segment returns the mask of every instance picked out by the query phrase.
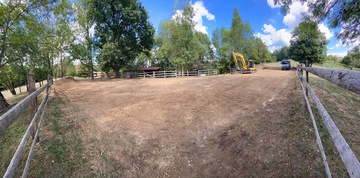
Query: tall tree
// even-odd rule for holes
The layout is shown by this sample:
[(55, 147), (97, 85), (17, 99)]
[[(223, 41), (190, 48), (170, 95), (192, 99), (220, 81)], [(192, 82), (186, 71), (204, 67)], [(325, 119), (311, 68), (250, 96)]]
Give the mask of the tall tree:
[(292, 34), (291, 45), (289, 50), (291, 58), (302, 63), (307, 65), (305, 66), (312, 66), (313, 63), (321, 63), (325, 59), (326, 53), (326, 46), (327, 42), (325, 37), (323, 33), (319, 29), (316, 22), (310, 21), (304, 21), (299, 24), (294, 30)]
[[(74, 4), (74, 8), (76, 21), (74, 25), (76, 26), (74, 32), (75, 33), (76, 33), (77, 38), (73, 45), (72, 46), (72, 55), (73, 59), (79, 60), (81, 62), (82, 66), (83, 64), (92, 74), (94, 70), (93, 53), (94, 49), (93, 42), (93, 35), (91, 30), (94, 26), (94, 21), (93, 16), (90, 15), (90, 6), (91, 1), (89, 0), (79, 0), (78, 2)], [(94, 79), (94, 75), (91, 75), (91, 78)]]
[(59, 53), (58, 58), (60, 63), (61, 71), (61, 77), (65, 76), (64, 62), (65, 56), (69, 53), (71, 49), (71, 45), (74, 40), (74, 36), (71, 29), (69, 25), (72, 20), (73, 14), (74, 16), (73, 11), (70, 4), (67, 0), (60, 0), (59, 4), (55, 6), (54, 11), (54, 13), (56, 20), (55, 24), (56, 26), (54, 35), (56, 36), (55, 40), (55, 44), (58, 52)]
[(217, 60), (215, 64), (220, 73), (228, 73), (231, 69), (233, 63), (232, 62), (231, 53), (233, 49), (232, 50), (231, 40), (230, 42), (231, 36), (231, 31), (227, 29), (223, 28), (221, 29), (217, 28), (213, 31), (212, 36), (212, 40), (213, 44), (216, 49), (216, 56)]
[(154, 29), (148, 21), (148, 15), (145, 9), (140, 3), (135, 0), (123, 0), (105, 1), (91, 0), (91, 13), (96, 24), (95, 30), (96, 44), (99, 48), (103, 48), (106, 43), (107, 45), (107, 50), (114, 49), (110, 46), (115, 46), (117, 50), (115, 51), (120, 55), (115, 58), (102, 58), (102, 60), (108, 60), (106, 66), (109, 66), (114, 72), (116, 77), (120, 77), (119, 71), (124, 63), (132, 63), (138, 55), (142, 52), (149, 54), (154, 42)]
[[(316, 20), (317, 22), (324, 21), (326, 18), (328, 21), (328, 23), (331, 28), (335, 28), (342, 27), (342, 30), (338, 33), (337, 37), (342, 40), (343, 43), (347, 42), (351, 43), (355, 41), (359, 40), (360, 34), (360, 0), (300, 0), (301, 2), (306, 3), (309, 7), (309, 14), (310, 18)], [(288, 12), (290, 5), (296, 0), (274, 0), (275, 4), (282, 4), (285, 12)]]
[(236, 7), (233, 13), (233, 17), (231, 27), (230, 34), (231, 32), (231, 42), (233, 49), (233, 51), (242, 53), (246, 56), (244, 57), (249, 57), (251, 54), (250, 44), (251, 46), (250, 39), (253, 36), (252, 31), (250, 25), (247, 23), (243, 23), (238, 11)]
[[(50, 10), (52, 5), (56, 1), (54, 0), (45, 1), (41, 0), (17, 1), (4, 0), (0, 5), (0, 71), (4, 70), (8, 70), (8, 66), (17, 61), (25, 62), (31, 59), (28, 57), (32, 55), (38, 50), (34, 49), (38, 46), (38, 36), (33, 33), (42, 28), (37, 29), (39, 23), (39, 19), (43, 17), (46, 12)], [(8, 105), (5, 98), (0, 91), (0, 111)]]
[[(195, 24), (192, 20), (194, 14), (191, 5), (184, 6), (182, 11), (177, 11), (180, 12), (171, 19), (164, 22), (160, 25), (160, 31), (156, 41), (158, 46), (159, 44), (158, 56), (163, 58), (164, 62), (169, 66), (174, 68), (183, 70), (190, 67), (200, 58), (200, 54), (204, 54), (201, 48), (201, 44), (197, 36), (194, 28)], [(199, 38), (201, 36), (198, 34)]]

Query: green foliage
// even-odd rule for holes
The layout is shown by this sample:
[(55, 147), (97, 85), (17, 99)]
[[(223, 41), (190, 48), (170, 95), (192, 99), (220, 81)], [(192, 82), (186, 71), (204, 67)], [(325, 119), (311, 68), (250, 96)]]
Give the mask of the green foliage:
[(292, 36), (290, 49), (289, 50), (291, 58), (292, 59), (301, 63), (306, 64), (310, 66), (314, 63), (322, 63), (325, 58), (326, 54), (326, 46), (327, 42), (325, 37), (323, 33), (319, 30), (316, 22), (310, 21), (304, 21), (299, 24), (294, 30)]
[(218, 69), (220, 73), (227, 73), (231, 70), (232, 64), (233, 66), (231, 55), (232, 50), (232, 46), (230, 42), (231, 36), (231, 31), (227, 29), (223, 28), (222, 29), (216, 28), (213, 32), (213, 36), (212, 40), (214, 45), (217, 50), (216, 53), (217, 59), (215, 65), (217, 69)]
[(122, 53), (123, 51), (118, 48), (117, 49), (117, 45), (109, 43), (106, 43), (99, 52), (99, 55), (97, 59), (102, 71), (107, 72), (108, 72), (112, 69), (115, 72), (120, 70), (120, 66), (124, 66), (127, 62), (127, 58)]
[(257, 58), (255, 50), (255, 40), (250, 39), (253, 35), (252, 30), (249, 24), (247, 23), (243, 23), (238, 11), (236, 7), (233, 13), (233, 17), (230, 32), (230, 42), (232, 46), (232, 51), (242, 53), (246, 59), (249, 58)]
[(352, 61), (350, 56), (348, 55), (347, 55), (342, 59), (341, 63), (345, 65), (346, 66), (350, 66)]
[(89, 0), (79, 0), (78, 2), (74, 4), (74, 8), (76, 21), (78, 25), (74, 33), (76, 33), (77, 35), (76, 45), (75, 43), (71, 45), (71, 51), (73, 60), (78, 60), (82, 63), (81, 64), (87, 67), (88, 71), (93, 71), (94, 65), (93, 59), (93, 55), (92, 53), (94, 50), (93, 38), (90, 33), (90, 30), (94, 24), (94, 20), (90, 13), (90, 5), (91, 1)]
[(352, 69), (356, 67), (360, 68), (360, 45), (358, 45), (356, 46), (349, 51), (348, 52), (348, 53), (343, 59), (341, 62), (342, 63), (348, 67), (352, 67), (350, 68)]
[[(119, 69), (125, 65), (130, 63), (132, 64), (137, 56), (142, 52), (149, 54), (154, 42), (154, 29), (148, 21), (148, 16), (146, 10), (140, 3), (135, 0), (126, 0), (104, 1), (92, 0), (90, 4), (91, 5), (90, 12), (91, 16), (96, 24), (95, 30), (96, 44), (99, 48), (107, 48), (100, 50), (100, 54), (102, 57), (98, 59), (100, 60), (104, 69), (108, 70), (111, 68), (115, 73), (119, 73)], [(113, 52), (121, 56), (110, 55), (108, 50), (112, 49), (116, 50)], [(111, 59), (108, 57), (115, 57)], [(105, 52), (107, 54), (101, 54)]]
[[(322, 21), (327, 19), (328, 23), (331, 28), (335, 28), (342, 27), (342, 30), (338, 33), (337, 37), (342, 40), (343, 43), (347, 42), (351, 43), (359, 39), (360, 35), (360, 20), (359, 22), (360, 16), (360, 0), (339, 0), (335, 1), (331, 0), (318, 0), (314, 1), (306, 0), (299, 0), (302, 2), (308, 4), (309, 10), (309, 19), (314, 19), (317, 21)], [(277, 4), (283, 4), (284, 12), (288, 12), (290, 5), (296, 0), (275, 0), (274, 2)]]
[(15, 64), (10, 64), (12, 65), (3, 66), (0, 71), (0, 82), (5, 87), (10, 90), (10, 91), (13, 95), (17, 95), (16, 94), (15, 88), (19, 86), (20, 86), (26, 82), (26, 76), (27, 72), (25, 68), (22, 66)]
[(279, 49), (276, 49), (273, 53), (274, 57), (275, 55), (276, 61), (280, 61), (284, 59), (289, 59), (291, 58), (289, 54), (289, 47), (287, 46), (285, 46)]
[(156, 40), (156, 44), (159, 48), (156, 55), (160, 59), (159, 63), (166, 68), (171, 68), (180, 69), (189, 68), (199, 60), (203, 60), (209, 56), (210, 43), (206, 35), (199, 32), (195, 32), (194, 27), (192, 20), (193, 14), (193, 8), (189, 5), (184, 7), (181, 15), (177, 15), (175, 18), (166, 21), (161, 24), (159, 34)]

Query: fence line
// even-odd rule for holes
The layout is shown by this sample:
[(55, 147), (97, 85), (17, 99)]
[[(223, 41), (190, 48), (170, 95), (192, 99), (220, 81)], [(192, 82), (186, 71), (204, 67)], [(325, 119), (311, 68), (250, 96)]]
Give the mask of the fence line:
[[(48, 101), (48, 97), (50, 92), (50, 88), (52, 84), (52, 78), (49, 74), (47, 84), (38, 89), (24, 99), (3, 115), (1, 117), (1, 121), (5, 118), (6, 120), (11, 122), (0, 122), (0, 128), (4, 129), (3, 133), (9, 125), (15, 120), (16, 120), (20, 113), (31, 101), (35, 100), (38, 95), (46, 88), (46, 94), (39, 107), (32, 119), (19, 145), (17, 148), (15, 153), (4, 175), (4, 178), (13, 177), (16, 169), (20, 161), (22, 155), (25, 149), (27, 143), (34, 131), (36, 136), (33, 137), (33, 141), (26, 161), (25, 167), (23, 171), (22, 177), (26, 177), (29, 167), (29, 166), (38, 137), (41, 122), (42, 122), (46, 107)], [(40, 118), (40, 122), (37, 122), (41, 111), (42, 111)], [(32, 129), (37, 125), (36, 130)]]
[(149, 72), (143, 71), (145, 72), (136, 72), (135, 75), (138, 78), (166, 78), (181, 77), (208, 76), (218, 75), (218, 73), (219, 73), (217, 69), (208, 69), (210, 70), (206, 70), (188, 71), (190, 70), (182, 71), (176, 71), (178, 70), (170, 71), (153, 71)]
[(322, 143), (321, 138), (319, 134), (317, 126), (313, 113), (312, 109), (310, 105), (309, 100), (306, 94), (303, 84), (303, 78), (300, 74), (300, 71), (299, 74), (299, 78), (302, 90), (302, 92), (304, 96), (308, 111), (309, 111), (313, 126), (315, 133), (316, 138), (316, 142), (318, 146), (321, 153), (321, 154), (325, 168), (326, 173), (328, 178), (332, 178), (330, 170), (325, 153)]
[[(304, 79), (302, 75), (302, 71), (303, 67), (299, 67), (298, 70), (298, 74), (302, 85), (303, 82), (304, 83), (307, 90), (310, 94), (321, 116), (324, 123), (327, 128), (334, 143), (347, 170), (350, 177), (355, 178), (356, 176), (356, 178), (360, 177), (360, 164), (358, 160), (348, 144), (342, 135), (330, 116), (324, 107), (321, 102), (312, 89), (308, 83)], [(324, 164), (327, 163), (326, 158), (324, 159), (323, 157), (324, 163)], [(307, 95), (305, 94), (304, 96), (306, 101), (307, 99)], [(305, 92), (303, 86), (302, 86), (303, 92)], [(314, 70), (309, 70), (310, 73)], [(309, 111), (311, 116), (313, 114)], [(308, 107), (310, 107), (308, 104), (307, 102)], [(315, 124), (314, 127), (316, 126)]]
[(313, 74), (318, 76), (331, 82), (341, 87), (349, 90), (358, 94), (360, 94), (360, 72), (358, 71), (344, 70), (338, 70), (323, 68), (303, 67), (299, 67), (302, 69)]

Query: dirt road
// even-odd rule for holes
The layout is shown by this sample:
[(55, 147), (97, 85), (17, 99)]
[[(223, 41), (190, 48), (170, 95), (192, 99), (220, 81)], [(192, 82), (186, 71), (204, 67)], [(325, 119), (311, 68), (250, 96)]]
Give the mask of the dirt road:
[[(56, 83), (54, 93), (69, 101), (70, 106), (76, 107), (78, 111), (66, 113), (67, 117), (72, 118), (81, 125), (82, 137), (85, 147), (85, 155), (90, 161), (93, 173), (100, 176), (151, 177), (267, 177), (299, 176), (312, 177), (319, 176), (319, 170), (314, 170), (320, 157), (314, 158), (310, 153), (304, 153), (303, 148), (297, 144), (296, 137), (289, 126), (294, 123), (288, 117), (295, 118), (294, 97), (300, 97), (299, 86), (296, 86), (296, 80), (294, 71), (261, 70), (254, 74), (246, 75), (226, 75), (209, 77), (187, 78), (153, 79), (115, 80), (94, 82), (88, 81), (76, 81), (66, 80)], [(309, 143), (311, 149), (317, 150), (313, 143)]]

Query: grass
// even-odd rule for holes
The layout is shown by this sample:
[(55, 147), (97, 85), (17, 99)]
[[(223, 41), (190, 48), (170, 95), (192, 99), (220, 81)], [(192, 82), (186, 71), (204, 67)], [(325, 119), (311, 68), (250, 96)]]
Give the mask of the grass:
[[(0, 160), (0, 175), (4, 175), (5, 172), (7, 167), (10, 162), (12, 157), (26, 130), (30, 121), (30, 113), (28, 108), (26, 108), (21, 114), (17, 120), (12, 123), (8, 129), (4, 133), (0, 135), (0, 151), (1, 155)], [(13, 106), (27, 96), (27, 93), (22, 93), (24, 94), (20, 94), (8, 99), (9, 105)]]
[(322, 64), (314, 64), (314, 67), (318, 67), (331, 68), (341, 70), (348, 70), (351, 68), (346, 67), (342, 64), (338, 62), (335, 62), (335, 63), (332, 61), (326, 61)]
[[(31, 161), (28, 177), (75, 177), (92, 176), (88, 162), (83, 153), (84, 146), (80, 137), (81, 132), (77, 123), (70, 120), (64, 116), (64, 108), (68, 108), (65, 101), (58, 98), (51, 98), (50, 96), (40, 133), (41, 142), (36, 144), (36, 146), (33, 157)], [(30, 115), (28, 109), (25, 109), (19, 117), (6, 131), (6, 132), (0, 135), (0, 151), (1, 155), (0, 160), (0, 175), (4, 175), (7, 167), (30, 122)], [(25, 150), (15, 174), (15, 178), (21, 175), (32, 140), (30, 139)], [(13, 105), (18, 102), (26, 96), (26, 94), (21, 94), (8, 99), (8, 102)], [(39, 101), (41, 101), (42, 97), (39, 97)]]

